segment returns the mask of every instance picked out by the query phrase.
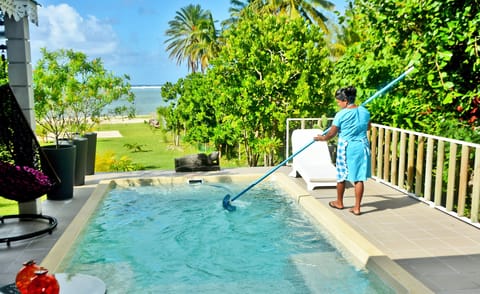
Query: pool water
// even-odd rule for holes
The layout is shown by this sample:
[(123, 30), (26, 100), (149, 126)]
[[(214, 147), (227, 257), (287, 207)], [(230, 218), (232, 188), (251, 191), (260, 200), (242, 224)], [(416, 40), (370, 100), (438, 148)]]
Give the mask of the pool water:
[(222, 208), (222, 199), (226, 194), (235, 195), (231, 190), (240, 191), (247, 185), (237, 184), (228, 184), (228, 188), (216, 185), (202, 184), (192, 185), (188, 184), (115, 188), (109, 192), (95, 213), (83, 234), (76, 243), (72, 252), (62, 265), (66, 272), (85, 273), (96, 275), (107, 283), (108, 293), (312, 293), (395, 293), (372, 273), (354, 267), (328, 241), (300, 208), (272, 182), (264, 182), (234, 202), (237, 207), (236, 212), (228, 212)]

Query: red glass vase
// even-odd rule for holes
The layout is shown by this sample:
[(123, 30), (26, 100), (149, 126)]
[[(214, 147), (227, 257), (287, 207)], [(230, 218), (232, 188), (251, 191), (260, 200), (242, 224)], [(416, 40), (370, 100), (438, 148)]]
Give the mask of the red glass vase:
[(28, 294), (59, 294), (60, 289), (59, 284), (54, 275), (48, 273), (48, 270), (44, 269), (35, 272), (36, 276), (30, 283), (28, 286), (27, 291)]
[(30, 260), (24, 263), (23, 262), (23, 266), (19, 271), (16, 276), (16, 283), (15, 283), (17, 288), (21, 294), (25, 294), (29, 292), (27, 292), (27, 288), (30, 283), (36, 276), (35, 272), (41, 269), (41, 267), (40, 266), (36, 264), (34, 260)]

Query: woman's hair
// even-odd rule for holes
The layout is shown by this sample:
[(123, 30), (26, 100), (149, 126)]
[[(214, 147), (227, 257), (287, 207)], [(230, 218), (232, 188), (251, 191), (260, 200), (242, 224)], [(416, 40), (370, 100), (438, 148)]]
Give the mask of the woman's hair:
[(336, 99), (343, 101), (347, 101), (349, 103), (347, 104), (352, 104), (355, 102), (356, 96), (356, 88), (353, 86), (348, 86), (350, 87), (346, 87), (338, 89), (335, 94)]

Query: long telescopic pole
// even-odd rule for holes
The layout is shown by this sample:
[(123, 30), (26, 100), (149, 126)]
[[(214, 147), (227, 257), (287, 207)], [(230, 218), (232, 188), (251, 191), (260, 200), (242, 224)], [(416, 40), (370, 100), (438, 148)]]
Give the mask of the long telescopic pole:
[[(252, 183), (238, 194), (234, 198), (230, 199), (230, 195), (228, 194), (223, 198), (223, 202), (222, 204), (225, 209), (229, 211), (233, 211), (237, 208), (231, 204), (234, 201), (244, 194), (263, 180), (277, 170), (286, 163), (294, 157), (306, 149), (316, 141), (312, 139), (312, 141), (303, 147), (276, 166), (269, 171), (264, 175)], [(412, 71), (413, 71), (414, 67), (410, 67), (410, 68), (397, 78), (378, 91), (360, 105), (365, 105), (384, 93), (388, 90), (395, 84), (401, 80)], [(329, 128), (321, 134), (324, 135), (329, 132)]]

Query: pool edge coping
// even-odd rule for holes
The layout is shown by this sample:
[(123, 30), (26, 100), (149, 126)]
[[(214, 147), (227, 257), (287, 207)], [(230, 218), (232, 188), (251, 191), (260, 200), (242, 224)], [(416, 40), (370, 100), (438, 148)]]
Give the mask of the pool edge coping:
[(293, 181), (285, 174), (278, 173), (274, 175), (279, 178), (278, 182), (282, 189), (286, 190), (291, 197), (324, 229), (345, 249), (355, 258), (360, 265), (376, 273), (382, 279), (388, 282), (394, 289), (398, 293), (435, 293), (426, 286), (375, 246), (329, 208), (318, 200), (305, 189)]
[[(40, 265), (53, 273), (57, 273), (60, 264), (66, 256), (71, 247), (83, 230), (84, 227), (90, 217), (95, 210), (100, 201), (111, 187), (111, 183), (102, 183), (102, 180), (96, 187), (85, 203), (74, 218), (72, 220), (65, 230), (43, 260)], [(112, 182), (109, 179), (108, 182)]]
[[(289, 176), (281, 173), (275, 173), (269, 177), (273, 180), (283, 189), (320, 225), (353, 256), (360, 265), (376, 273), (379, 277), (387, 282), (398, 293), (433, 293), (430, 289), (391, 259), (354, 229), (346, 222), (313, 196), (306, 190), (293, 181)], [(194, 177), (190, 176), (178, 176), (170, 177), (164, 176), (141, 178), (116, 179), (102, 180), (97, 186), (83, 206), (40, 264), (53, 273), (58, 272), (61, 263), (76, 240), (83, 230), (86, 223), (108, 191), (116, 186), (154, 185), (159, 184), (187, 182), (192, 179), (208, 179), (218, 182), (231, 182), (231, 178), (256, 179), (264, 174), (249, 174), (245, 175), (207, 175)]]

